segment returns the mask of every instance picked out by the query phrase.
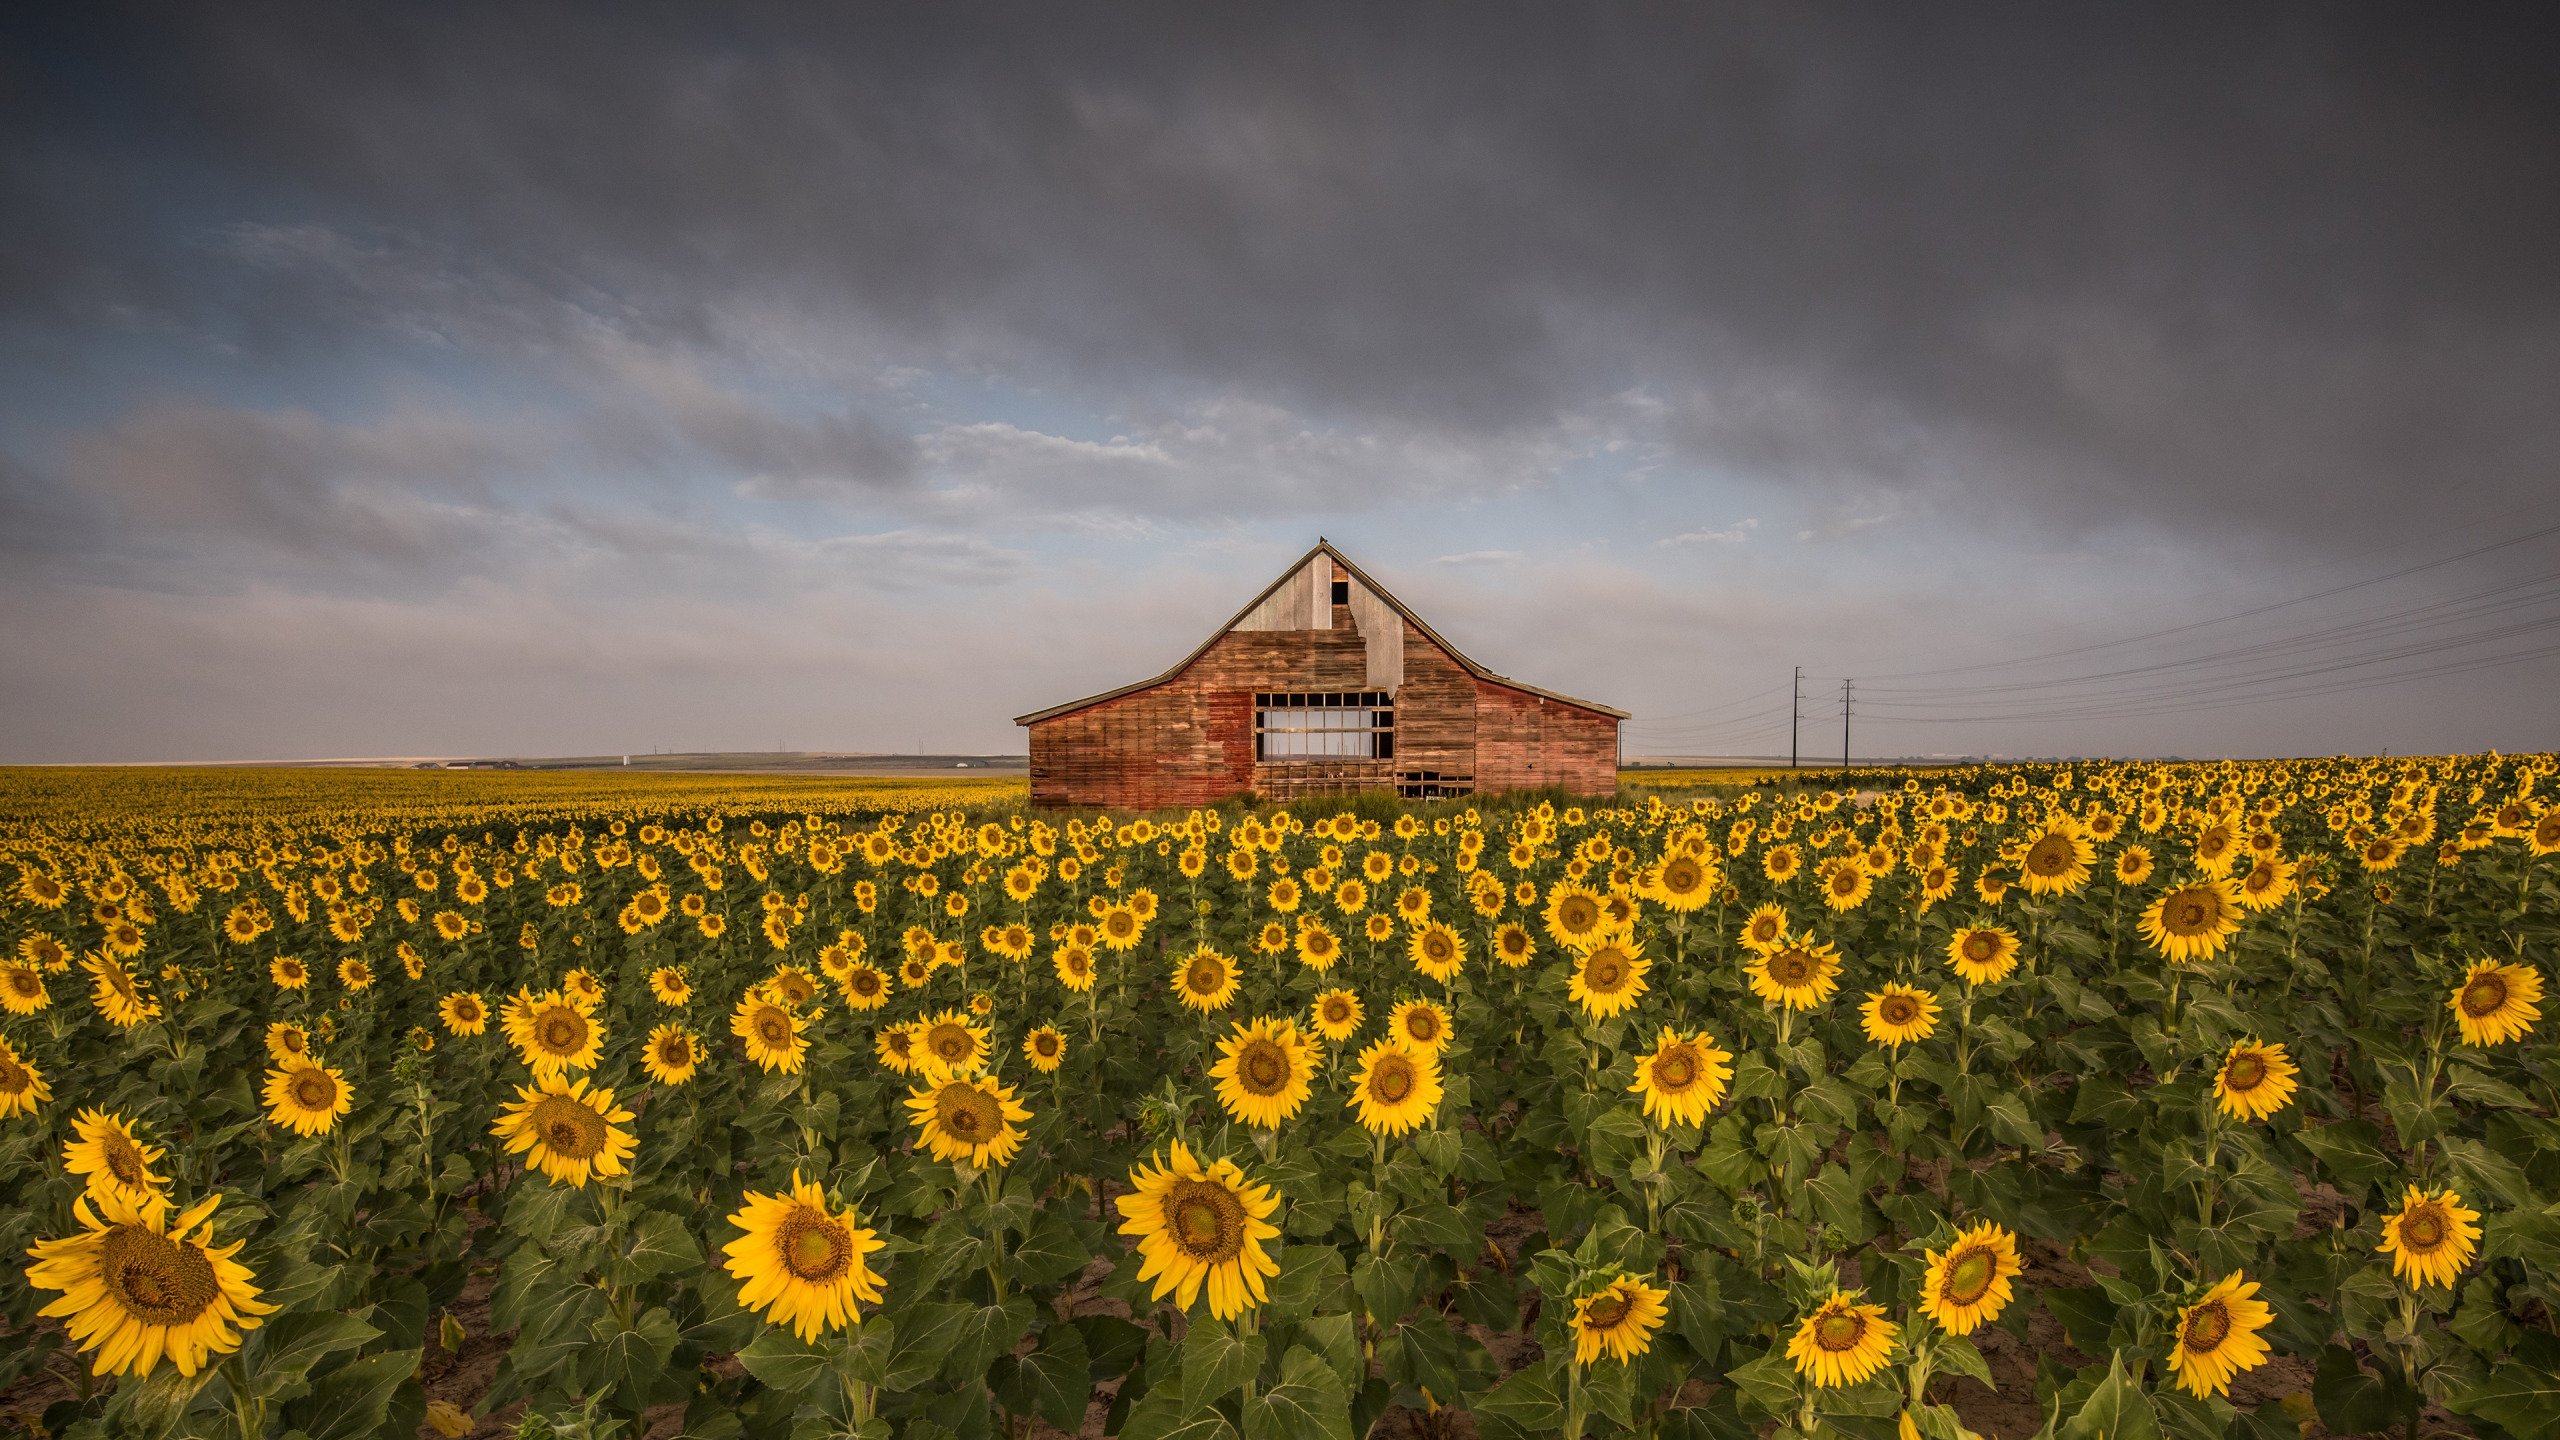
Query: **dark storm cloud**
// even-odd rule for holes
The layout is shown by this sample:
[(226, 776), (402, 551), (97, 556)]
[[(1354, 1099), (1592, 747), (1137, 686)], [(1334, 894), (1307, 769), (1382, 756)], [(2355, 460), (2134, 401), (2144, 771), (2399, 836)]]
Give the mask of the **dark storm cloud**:
[[(310, 4), (93, 21), (16, 46), (6, 294), (21, 325), (165, 312), (275, 357), (326, 354), (384, 323), (459, 344), (544, 343), (563, 316), (603, 314), (644, 344), (710, 344), (721, 306), (787, 305), (969, 363), (1114, 395), (1164, 378), (1362, 422), (1479, 438), (1525, 434), (1637, 386), (1683, 452), (1795, 485), (1910, 491), (1929, 504), (2022, 503), (2062, 525), (2150, 517), (2373, 531), (2419, 490), (2459, 480), (2498, 495), (2541, 484), (2559, 451), (2560, 37), (2545, 6), (2389, 12), (2330, 7), (1887, 8), (1229, 7), (406, 8)], [(854, 413), (796, 439), (701, 415), (694, 438), (788, 490), (847, 453), (865, 475), (901, 477), (914, 460), (876, 419)], [(417, 285), (315, 284), (308, 262), (207, 281), (244, 233), (344, 278), (376, 235), (468, 257), (478, 301)]]

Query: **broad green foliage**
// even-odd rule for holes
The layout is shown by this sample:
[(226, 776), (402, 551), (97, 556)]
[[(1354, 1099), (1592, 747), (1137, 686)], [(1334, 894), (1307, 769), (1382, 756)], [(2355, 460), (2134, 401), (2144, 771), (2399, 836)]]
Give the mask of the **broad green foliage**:
[[(1655, 781), (1619, 804), (1500, 797), (1402, 808), (1375, 798), (1137, 817), (1024, 813), (1018, 786), (636, 777), (70, 772), (0, 778), (0, 1241), (25, 1259), (0, 1282), (0, 1388), (71, 1382), (44, 1422), (57, 1436), (403, 1436), (522, 1402), (527, 1435), (636, 1436), (680, 1410), (683, 1435), (991, 1440), (1096, 1424), (1128, 1440), (1348, 1440), (1395, 1408), (1464, 1413), (1489, 1440), (1608, 1433), (1962, 1438), (1959, 1402), (1995, 1383), (1993, 1331), (2058, 1338), (1997, 1375), (2059, 1438), (2398, 1431), (2429, 1405), (2488, 1437), (2560, 1435), (2560, 1067), (2541, 991), (2560, 949), (2560, 819), (2550, 757), (1978, 768)], [(485, 1393), (426, 1393), (433, 1358), (476, 1340), (480, 1297), (506, 1357)]]

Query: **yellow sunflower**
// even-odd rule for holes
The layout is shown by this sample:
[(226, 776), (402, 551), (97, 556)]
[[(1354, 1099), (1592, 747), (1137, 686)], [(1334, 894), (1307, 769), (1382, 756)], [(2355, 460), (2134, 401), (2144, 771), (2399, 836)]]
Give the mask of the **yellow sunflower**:
[(1792, 844), (1778, 844), (1764, 853), (1762, 867), (1767, 878), (1775, 883), (1784, 884), (1796, 875), (1802, 866), (1801, 852)]
[(1357, 1033), (1364, 1021), (1364, 1009), (1358, 996), (1348, 989), (1333, 989), (1321, 993), (1313, 999), (1312, 1023), (1320, 1035), (1329, 1042), (1339, 1043), (1347, 1040)]
[(2224, 877), (2215, 877), (2172, 888), (2154, 899), (2142, 914), (2137, 926), (2147, 942), (2175, 963), (2209, 959), (2221, 952), (2240, 928), (2242, 911), (2236, 883)]
[(946, 1010), (921, 1019), (918, 1049), (930, 1075), (943, 1076), (974, 1073), (984, 1067), (990, 1052), (989, 1027), (973, 1025), (959, 1011)]
[(1939, 1012), (1938, 1002), (1927, 992), (1900, 983), (1889, 983), (1868, 996), (1861, 1012), (1861, 1028), (1871, 1041), (1894, 1047), (1924, 1039), (1934, 1033)]
[(634, 1118), (632, 1112), (615, 1107), (613, 1090), (590, 1086), (588, 1079), (554, 1075), (538, 1078), (538, 1086), (517, 1086), (518, 1100), (504, 1105), (491, 1133), (504, 1141), (506, 1153), (526, 1153), (526, 1165), (552, 1180), (583, 1188), (590, 1178), (624, 1175), (637, 1144), (635, 1134), (620, 1127)]
[(1667, 1025), (1660, 1031), (1654, 1051), (1638, 1059), (1630, 1092), (1640, 1094), (1646, 1117), (1666, 1126), (1697, 1125), (1720, 1103), (1730, 1082), (1732, 1054), (1717, 1047), (1711, 1035), (1703, 1030), (1686, 1038)]
[(2541, 975), (2530, 966), (2483, 959), (2472, 964), (2448, 1002), (2465, 1042), (2477, 1046), (2490, 1046), (2516, 1040), (2528, 1033), (2540, 1018), (2538, 1003), (2543, 987)]
[(1053, 968), (1060, 982), (1070, 991), (1082, 993), (1091, 991), (1095, 983), (1094, 957), (1089, 947), (1072, 942), (1059, 947), (1053, 954)]
[(1558, 883), (1550, 889), (1543, 914), (1544, 927), (1558, 943), (1577, 949), (1597, 942), (1605, 932), (1607, 917), (1599, 895), (1587, 887), (1569, 881)]
[(657, 1083), (671, 1087), (685, 1084), (698, 1072), (702, 1057), (700, 1044), (693, 1032), (679, 1024), (663, 1023), (653, 1028), (644, 1045), (643, 1068)]
[(1821, 874), (1823, 901), (1828, 909), (1841, 912), (1857, 909), (1871, 897), (1873, 889), (1873, 876), (1853, 858), (1842, 858), (1825, 865)]
[(2414, 1286), (2441, 1285), (2449, 1288), (2474, 1256), (2481, 1233), (2479, 1212), (2463, 1207), (2461, 1194), (2450, 1188), (2430, 1192), (2409, 1185), (2401, 1209), (2385, 1218), (2379, 1252), (2391, 1255), (2394, 1277), (2409, 1279)]
[(2028, 844), (2019, 859), (2020, 881), (2031, 895), (2071, 894), (2082, 888), (2089, 879), (2095, 855), (2079, 822), (2066, 815), (2058, 815)]
[(159, 1015), (162, 1009), (155, 999), (141, 989), (129, 970), (113, 959), (96, 952), (83, 957), (81, 964), (93, 977), (93, 1004), (118, 1028), (129, 1029)]
[(342, 985), (352, 992), (361, 992), (371, 987), (375, 976), (368, 963), (356, 956), (342, 957), (336, 968), (336, 974)]
[(1496, 960), (1506, 968), (1519, 969), (1528, 965), (1535, 956), (1535, 941), (1527, 929), (1516, 922), (1507, 922), (1497, 929), (1493, 941)]
[(1790, 930), (1788, 917), (1782, 908), (1774, 904), (1765, 904), (1756, 908), (1744, 922), (1739, 937), (1740, 943), (1755, 954), (1767, 955), (1784, 946)]
[(1436, 1057), (1447, 1047), (1453, 1037), (1451, 1017), (1436, 1001), (1417, 999), (1399, 1003), (1389, 1014), (1388, 1029), (1399, 1042), (1416, 1052)]
[(1966, 1335), (1997, 1318), (2015, 1296), (2012, 1281), (2024, 1272), (2013, 1233), (1992, 1221), (1982, 1221), (1959, 1233), (1944, 1251), (1928, 1250), (1920, 1303), (1923, 1313), (1951, 1334)]
[(64, 1167), (72, 1175), (86, 1177), (87, 1193), (136, 1209), (165, 1199), (166, 1178), (154, 1174), (150, 1167), (164, 1156), (164, 1149), (145, 1145), (135, 1137), (131, 1122), (100, 1110), (84, 1108), (73, 1120), (73, 1138), (65, 1144)]
[(2018, 964), (2019, 943), (2014, 933), (2002, 926), (1972, 926), (1957, 929), (1949, 940), (1947, 955), (1950, 966), (1970, 985), (1990, 984), (2006, 978)]
[(887, 974), (866, 962), (854, 961), (849, 964), (838, 978), (838, 987), (849, 1007), (857, 1011), (872, 1011), (884, 1007), (890, 997), (891, 987)]
[(1222, 1009), (1232, 1001), (1239, 984), (1236, 963), (1224, 954), (1202, 946), (1174, 964), (1173, 987), (1183, 1005), (1204, 1014)]
[(264, 1037), (265, 1048), (272, 1059), (280, 1063), (289, 1063), (306, 1057), (310, 1054), (311, 1043), (308, 1031), (297, 1022), (273, 1022), (267, 1027)]
[(2300, 1073), (2281, 1044), (2263, 1043), (2253, 1036), (2232, 1045), (2214, 1078), (2214, 1093), (2222, 1113), (2246, 1120), (2264, 1119), (2287, 1106), (2299, 1088), (2296, 1076)]
[(1828, 1000), (1837, 990), (1841, 963), (1832, 945), (1800, 938), (1767, 956), (1756, 956), (1745, 965), (1753, 992), (1766, 1001), (1792, 1009), (1809, 1009)]
[(1859, 1304), (1853, 1295), (1835, 1289), (1797, 1328), (1786, 1350), (1799, 1375), (1809, 1377), (1818, 1388), (1844, 1387), (1861, 1383), (1884, 1368), (1898, 1334), (1898, 1326), (1884, 1319), (1884, 1306)]
[(353, 1095), (340, 1070), (306, 1062), (288, 1064), (268, 1070), (262, 1093), (270, 1121), (306, 1138), (334, 1130), (338, 1117), (350, 1112)]
[(2195, 1396), (2226, 1394), (2232, 1377), (2265, 1363), (2272, 1349), (2260, 1333), (2273, 1321), (2271, 1307), (2254, 1298), (2261, 1287), (2235, 1270), (2193, 1304), (2180, 1309), (2167, 1365), (2182, 1387)]
[(672, 1008), (680, 1008), (689, 1004), (693, 992), (688, 978), (681, 968), (673, 966), (661, 966), (653, 969), (648, 978), (649, 987), (654, 998), (662, 1005)]
[(279, 956), (272, 958), (268, 966), (271, 982), (285, 990), (300, 990), (306, 988), (310, 979), (308, 967), (299, 958), (288, 956)]
[(1632, 1008), (1648, 989), (1646, 978), (1651, 963), (1642, 955), (1642, 946), (1604, 939), (1577, 957), (1568, 977), (1568, 995), (1591, 1017), (1607, 1019)]
[(1030, 1113), (1014, 1101), (1014, 1090), (988, 1077), (955, 1074), (935, 1079), (928, 1070), (929, 1084), (913, 1089), (905, 1102), (928, 1150), (936, 1160), (988, 1168), (1009, 1163), (1023, 1141), (1024, 1132), (1016, 1126), (1031, 1119)]
[(1467, 956), (1464, 939), (1442, 922), (1431, 921), (1413, 930), (1408, 943), (1408, 954), (1415, 968), (1429, 979), (1445, 984), (1459, 973)]
[(33, 963), (0, 963), (0, 1007), (12, 1014), (24, 1016), (34, 1014), (48, 1007), (50, 998), (41, 970)]
[(1031, 1030), (1026, 1036), (1022, 1047), (1025, 1057), (1035, 1070), (1041, 1073), (1055, 1073), (1060, 1067), (1066, 1054), (1066, 1042), (1062, 1033), (1050, 1025), (1042, 1025)]
[(1355, 1110), (1361, 1125), (1375, 1135), (1402, 1135), (1432, 1120), (1444, 1093), (1435, 1055), (1409, 1048), (1393, 1038), (1376, 1041), (1361, 1053), (1349, 1107)]
[(1677, 913), (1688, 914), (1703, 908), (1712, 901), (1722, 877), (1714, 866), (1691, 854), (1681, 853), (1664, 857), (1653, 872), (1649, 893), (1653, 899)]
[(484, 1033), (487, 1023), (487, 1012), (481, 996), (475, 992), (456, 991), (444, 996), (438, 1003), (439, 1018), (449, 1032), (458, 1037), (475, 1036)]
[(916, 1070), (916, 1043), (921, 1027), (911, 1022), (897, 1022), (882, 1027), (875, 1038), (875, 1052), (882, 1064), (894, 1073), (903, 1074)]
[(860, 1227), (856, 1209), (832, 1210), (824, 1193), (795, 1169), (788, 1192), (776, 1194), (747, 1191), (743, 1206), (727, 1219), (743, 1233), (724, 1247), (726, 1271), (740, 1282), (739, 1304), (791, 1328), (805, 1344), (814, 1344), (821, 1334), (859, 1324), (861, 1304), (877, 1305), (884, 1299), (883, 1278), (867, 1266), (867, 1256), (885, 1247), (874, 1230)]
[(557, 991), (548, 991), (508, 1006), (502, 1021), (504, 1033), (539, 1079), (554, 1078), (572, 1070), (590, 1070), (598, 1063), (605, 1027), (584, 1009)]
[(166, 1224), (169, 1205), (158, 1198), (136, 1207), (111, 1197), (82, 1196), (73, 1207), (82, 1232), (62, 1239), (40, 1240), (33, 1246), (26, 1280), (31, 1287), (62, 1293), (39, 1313), (64, 1321), (65, 1330), (82, 1352), (97, 1352), (92, 1374), (149, 1376), (164, 1356), (186, 1377), (239, 1348), (244, 1331), (256, 1329), (276, 1307), (262, 1302), (253, 1274), (233, 1258), (243, 1242), (214, 1246), (211, 1221), (220, 1196), (208, 1196)]
[(1294, 1116), (1310, 1096), (1315, 1050), (1289, 1019), (1259, 1019), (1241, 1025), (1219, 1042), (1220, 1058), (1209, 1069), (1220, 1103), (1236, 1122), (1273, 1130)]
[(1272, 1221), (1280, 1200), (1267, 1186), (1252, 1183), (1232, 1161), (1221, 1158), (1204, 1165), (1177, 1139), (1162, 1159), (1143, 1163), (1130, 1174), (1131, 1193), (1114, 1199), (1123, 1220), (1118, 1233), (1134, 1238), (1143, 1262), (1138, 1279), (1153, 1282), (1152, 1300), (1172, 1298), (1187, 1311), (1205, 1288), (1214, 1316), (1229, 1321), (1267, 1299), (1267, 1282), (1280, 1273), (1270, 1248), (1281, 1232)]
[(0, 1038), (0, 1119), (20, 1114), (32, 1114), (38, 1105), (51, 1098), (51, 1091), (39, 1071), (10, 1045), (5, 1038)]
[(1593, 1292), (1576, 1298), (1571, 1322), (1575, 1338), (1575, 1363), (1585, 1367), (1607, 1354), (1626, 1364), (1649, 1351), (1653, 1334), (1659, 1330), (1667, 1316), (1668, 1292), (1632, 1275), (1621, 1273)]
[(2142, 845), (2130, 845), (2119, 853), (2114, 863), (2114, 873), (2120, 883), (2138, 885), (2147, 880), (2153, 871), (2155, 863), (2151, 851)]
[(799, 1019), (788, 1007), (750, 992), (742, 997), (731, 1019), (731, 1033), (742, 1040), (748, 1058), (768, 1072), (800, 1073), (809, 1045)]

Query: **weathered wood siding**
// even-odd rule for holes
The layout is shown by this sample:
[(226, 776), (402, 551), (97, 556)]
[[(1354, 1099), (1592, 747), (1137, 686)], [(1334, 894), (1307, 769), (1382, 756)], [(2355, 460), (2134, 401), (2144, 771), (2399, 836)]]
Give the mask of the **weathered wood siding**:
[[(1278, 785), (1271, 776), (1297, 767), (1256, 767), (1253, 756), (1253, 696), (1260, 691), (1375, 689), (1379, 662), (1353, 616), (1365, 606), (1333, 606), (1332, 627), (1323, 629), (1238, 629), (1223, 635), (1180, 673), (1156, 685), (1029, 725), (1033, 803), (1142, 809), (1203, 805)], [(1402, 683), (1396, 687), (1396, 742), (1393, 760), (1375, 763), (1377, 784), (1425, 771), (1481, 792), (1556, 784), (1580, 795), (1615, 791), (1618, 723), (1612, 718), (1479, 678), (1390, 608), (1391, 636), (1373, 612), (1357, 618), (1395, 646)]]

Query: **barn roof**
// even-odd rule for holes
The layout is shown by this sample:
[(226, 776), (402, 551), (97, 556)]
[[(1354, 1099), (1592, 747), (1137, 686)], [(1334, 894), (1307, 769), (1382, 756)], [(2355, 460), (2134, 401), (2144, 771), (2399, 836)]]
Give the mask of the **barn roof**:
[(1175, 679), (1319, 555), (1329, 556), (1365, 588), (1372, 592), (1475, 678), (1582, 710), (1619, 719), (1629, 718), (1628, 712), (1535, 686), (1493, 672), (1466, 656), (1392, 594), (1327, 541), (1320, 539), (1317, 545), (1299, 557), (1183, 659), (1156, 676), (1014, 718), (1016, 724), (1028, 726), (1161, 685)]

